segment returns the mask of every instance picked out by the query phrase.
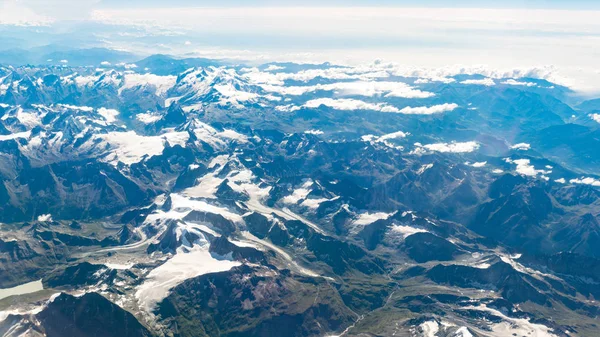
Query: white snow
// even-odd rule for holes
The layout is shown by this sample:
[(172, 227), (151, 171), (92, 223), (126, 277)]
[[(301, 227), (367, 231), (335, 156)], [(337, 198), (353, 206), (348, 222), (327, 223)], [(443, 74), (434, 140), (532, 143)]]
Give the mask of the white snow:
[(355, 225), (364, 226), (383, 219), (387, 219), (395, 213), (376, 212), (372, 213), (366, 212), (367, 213), (363, 213), (359, 214), (358, 218), (352, 223)]
[(223, 131), (216, 133), (216, 136), (222, 138), (226, 138), (230, 140), (236, 141), (240, 143), (244, 143), (248, 142), (248, 137), (235, 131), (230, 129), (224, 129)]
[(212, 205), (202, 200), (196, 200), (177, 193), (170, 194), (172, 205), (171, 210), (166, 213), (162, 213), (152, 214), (147, 217), (152, 220), (158, 218), (181, 219), (183, 218), (192, 211), (198, 211), (222, 215), (225, 218), (234, 222), (240, 223), (244, 221), (241, 216), (230, 211), (226, 208)]
[(142, 284), (138, 286), (135, 295), (141, 308), (150, 313), (156, 304), (169, 295), (169, 290), (186, 280), (191, 278), (210, 273), (227, 271), (234, 267), (241, 265), (241, 263), (224, 259), (218, 259), (212, 256), (209, 250), (209, 243), (203, 236), (191, 249), (179, 248), (176, 254), (164, 263), (150, 272)]
[(164, 142), (168, 141), (171, 146), (178, 144), (184, 147), (189, 137), (188, 132), (171, 132), (163, 134), (159, 136), (141, 136), (132, 131), (126, 132), (112, 132), (97, 136), (110, 145), (110, 155), (105, 159), (116, 164), (117, 160), (129, 165), (141, 161), (145, 156), (150, 157), (161, 154), (164, 148)]
[(487, 311), (502, 318), (503, 322), (490, 324), (490, 327), (493, 333), (493, 336), (512, 336), (545, 337), (557, 337), (556, 335), (551, 333), (551, 329), (541, 324), (531, 323), (527, 318), (510, 318), (500, 311), (486, 306), (487, 305), (480, 305), (478, 306), (468, 306), (463, 308), (467, 310), (472, 310)]
[(322, 198), (319, 198), (315, 199), (306, 199), (299, 205), (301, 206), (313, 209), (317, 209), (320, 205), (322, 203), (326, 201), (330, 201), (332, 199)]
[(211, 126), (207, 124), (198, 121), (194, 121), (194, 125), (197, 127), (193, 129), (193, 131), (196, 137), (200, 140), (208, 144), (212, 147), (216, 149), (225, 149), (228, 145), (227, 141), (236, 141), (242, 143), (248, 142), (248, 138), (244, 135), (230, 129), (226, 129), (220, 132)]
[(132, 263), (128, 264), (110, 263), (104, 263), (105, 266), (111, 269), (122, 270), (126, 270), (132, 268), (134, 264)]
[(434, 166), (434, 165), (435, 164), (432, 163), (428, 164), (422, 165), (416, 173), (419, 175), (423, 174), (426, 171)]
[(412, 227), (404, 225), (395, 225), (391, 227), (392, 231), (400, 234), (405, 238), (409, 236), (417, 233), (428, 232), (427, 230), (419, 228)]
[(230, 82), (226, 84), (219, 84), (214, 86), (215, 90), (217, 90), (223, 97), (219, 101), (219, 105), (225, 105), (230, 104), (234, 106), (240, 108), (244, 106), (239, 103), (242, 102), (251, 101), (256, 99), (260, 96), (258, 94), (254, 93), (247, 92), (236, 89)]
[(35, 126), (42, 125), (42, 121), (41, 120), (42, 116), (35, 113), (26, 112), (20, 107), (18, 107), (16, 117), (22, 125), (23, 125), (29, 129), (31, 129), (35, 127)]
[(302, 187), (294, 190), (292, 194), (287, 196), (282, 199), (282, 202), (286, 204), (297, 204), (300, 200), (305, 199), (312, 190), (309, 189), (313, 183), (312, 180), (307, 180), (302, 186)]
[(58, 104), (57, 106), (61, 108), (65, 108), (66, 109), (82, 111), (87, 112), (92, 112), (94, 109), (92, 107), (86, 106), (78, 106), (66, 104)]
[(453, 337), (473, 337), (473, 336), (468, 329), (468, 328), (463, 326), (456, 330), (456, 331)]
[(0, 135), (0, 141), (13, 140), (13, 139), (24, 138), (29, 138), (31, 134), (31, 131), (24, 131), (26, 132), (11, 133), (13, 134), (5, 135)]
[(136, 119), (141, 122), (145, 124), (150, 124), (155, 122), (161, 119), (163, 117), (159, 114), (150, 112), (145, 112), (147, 113), (140, 113), (136, 115)]
[(425, 321), (419, 326), (423, 334), (423, 337), (435, 337), (439, 330), (439, 324), (435, 321)]
[(149, 86), (155, 88), (155, 94), (158, 96), (162, 96), (170, 89), (175, 85), (177, 78), (178, 77), (170, 75), (168, 76), (161, 76), (149, 73), (145, 74), (132, 73), (124, 74), (124, 81), (123, 85), (119, 89), (119, 94), (126, 90), (138, 87), (142, 87)]

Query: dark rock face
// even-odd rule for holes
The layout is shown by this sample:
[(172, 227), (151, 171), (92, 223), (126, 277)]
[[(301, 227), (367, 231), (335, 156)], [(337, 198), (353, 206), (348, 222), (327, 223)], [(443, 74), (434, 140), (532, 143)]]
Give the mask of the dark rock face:
[(417, 233), (407, 237), (404, 243), (407, 254), (414, 260), (420, 263), (436, 260), (439, 261), (448, 261), (453, 260), (455, 256), (459, 254), (461, 250), (453, 244), (442, 238), (430, 233)]
[(330, 266), (336, 274), (343, 274), (352, 268), (366, 274), (371, 274), (382, 273), (385, 269), (384, 262), (376, 258), (370, 256), (361, 248), (353, 244), (337, 240), (333, 238), (314, 233), (307, 241), (307, 248), (314, 253), (317, 258)]
[[(177, 327), (176, 336), (186, 337), (199, 336), (234, 336), (263, 337), (276, 335), (295, 336), (319, 336), (328, 331), (339, 331), (353, 321), (354, 317), (331, 287), (323, 282), (315, 282), (300, 278), (293, 278), (284, 274), (269, 276), (258, 276), (259, 271), (243, 265), (228, 272), (206, 275), (188, 280), (174, 289), (171, 295), (160, 304), (157, 312), (160, 316), (163, 322)], [(199, 312), (196, 307), (205, 308)]]
[(148, 337), (152, 335), (133, 315), (112, 303), (97, 293), (88, 293), (80, 297), (74, 297), (66, 294), (62, 294), (55, 298), (43, 311), (36, 315), (47, 337), (77, 336), (86, 337)]
[[(43, 280), (45, 287), (73, 287), (97, 284), (100, 278), (109, 281), (115, 276), (117, 270), (108, 270), (108, 268), (103, 265), (97, 265), (86, 262), (83, 262), (77, 265), (71, 266), (59, 271), (56, 271), (51, 275)], [(103, 271), (107, 272), (102, 275), (98, 274)]]
[(211, 213), (209, 212), (193, 211), (186, 215), (183, 220), (186, 221), (205, 223), (209, 223), (219, 230), (219, 231), (225, 235), (231, 234), (236, 228), (234, 224), (229, 220), (224, 217), (220, 214)]
[(542, 290), (547, 290), (547, 285), (527, 275), (519, 273), (507, 264), (503, 262), (498, 262), (488, 268), (484, 269), (455, 265), (446, 266), (438, 265), (427, 272), (427, 276), (435, 282), (439, 283), (468, 288), (468, 287), (477, 288), (483, 286), (496, 290), (501, 293), (504, 298), (514, 303), (520, 303), (528, 301), (532, 301), (536, 303), (543, 304), (547, 302), (549, 298), (541, 293), (537, 286)]
[(224, 236), (220, 236), (222, 237), (216, 238), (212, 241), (210, 246), (209, 251), (216, 254), (220, 257), (225, 257), (231, 254), (231, 256), (234, 260), (243, 261), (249, 261), (255, 263), (265, 263), (266, 261), (264, 253), (254, 248), (248, 247), (239, 247), (235, 245), (230, 242)]
[(247, 226), (249, 231), (254, 235), (261, 239), (267, 236), (273, 224), (269, 221), (267, 217), (258, 213), (254, 212), (244, 217)]

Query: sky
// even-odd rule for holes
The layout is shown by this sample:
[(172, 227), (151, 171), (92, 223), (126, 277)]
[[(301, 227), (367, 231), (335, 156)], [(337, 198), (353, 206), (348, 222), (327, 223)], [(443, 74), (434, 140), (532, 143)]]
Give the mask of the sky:
[[(418, 67), (483, 66), (501, 70), (533, 68), (545, 69), (548, 76), (583, 93), (595, 94), (600, 92), (600, 15), (600, 1), (522, 0), (493, 1), (481, 0), (436, 1), (382, 0), (376, 1), (356, 0), (284, 1), (265, 0), (259, 1), (172, 0), (168, 2), (153, 0), (0, 0), (0, 25), (20, 27), (28, 31), (27, 39), (32, 40), (31, 25), (56, 40), (59, 35), (62, 43), (78, 40), (82, 47), (101, 46), (146, 55), (160, 52), (173, 55), (246, 60), (255, 62), (286, 61), (349, 63), (371, 62), (375, 59)], [(41, 36), (37, 44), (46, 42)]]

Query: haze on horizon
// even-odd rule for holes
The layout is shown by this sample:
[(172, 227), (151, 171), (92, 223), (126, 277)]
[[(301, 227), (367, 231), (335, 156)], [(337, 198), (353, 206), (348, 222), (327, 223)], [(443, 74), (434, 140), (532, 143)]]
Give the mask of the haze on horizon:
[(79, 1), (3, 0), (0, 4), (0, 30), (7, 32), (1, 40), (11, 39), (5, 46), (24, 48), (52, 44), (66, 45), (75, 48), (103, 47), (147, 55), (160, 53), (178, 56), (229, 59), (253, 63), (278, 61), (321, 62), (353, 64), (379, 60), (414, 67), (481, 67), (504, 71), (515, 69), (537, 69), (541, 77), (566, 85), (586, 96), (597, 94), (600, 86), (600, 68), (597, 64), (600, 54), (600, 4), (592, 1), (505, 1), (499, 10), (493, 1), (462, 1), (450, 3), (446, 1), (330, 1), (286, 2), (285, 7), (274, 1), (231, 1), (224, 5), (216, 1), (173, 1), (168, 8), (159, 1), (130, 1), (126, 2), (89, 0)]

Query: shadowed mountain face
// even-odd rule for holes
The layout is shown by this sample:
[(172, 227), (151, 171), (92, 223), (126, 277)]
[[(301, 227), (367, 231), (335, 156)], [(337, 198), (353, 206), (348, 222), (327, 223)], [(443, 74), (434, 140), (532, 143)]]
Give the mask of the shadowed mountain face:
[(256, 67), (230, 66), (204, 59), (175, 59), (157, 54), (128, 66), (47, 66), (0, 67), (0, 336), (224, 336), (395, 336), (458, 337), (481, 336), (597, 336), (600, 266), (600, 158), (595, 101), (573, 102), (568, 89), (539, 79), (484, 78), (477, 75), (402, 77), (394, 66), (377, 63), (362, 68), (330, 65), (270, 64)]

